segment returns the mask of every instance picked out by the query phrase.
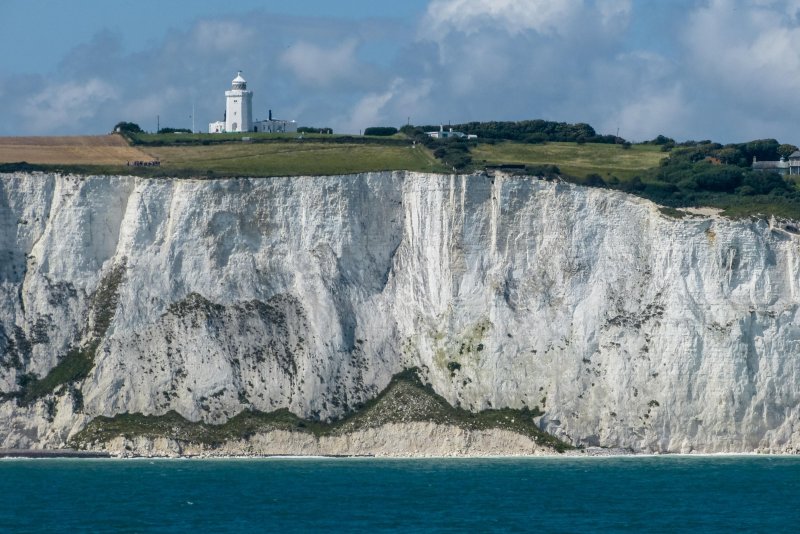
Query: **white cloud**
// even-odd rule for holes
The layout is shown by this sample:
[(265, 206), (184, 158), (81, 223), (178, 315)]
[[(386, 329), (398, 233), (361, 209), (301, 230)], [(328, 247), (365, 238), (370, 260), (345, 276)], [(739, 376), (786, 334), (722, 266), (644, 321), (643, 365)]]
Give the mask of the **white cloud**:
[(245, 47), (252, 43), (254, 35), (254, 29), (232, 20), (218, 21), (200, 20), (193, 29), (192, 37), (196, 47), (202, 50), (229, 51), (236, 50), (241, 47)]
[(541, 34), (556, 34), (561, 32), (568, 21), (580, 12), (583, 2), (571, 0), (434, 0), (429, 6), (423, 22), (422, 35), (433, 40), (451, 31), (457, 31), (469, 34), (476, 33), (489, 27), (512, 34), (512, 35), (531, 30)]
[(800, 86), (800, 28), (797, 17), (800, 1), (759, 0), (750, 2), (742, 0), (713, 0), (706, 5), (691, 12), (683, 38), (686, 56), (684, 76), (697, 86), (698, 107), (705, 113), (716, 111), (718, 122), (711, 127), (736, 132), (738, 138), (775, 137), (796, 142), (797, 138), (792, 127), (800, 117), (795, 110)]
[(434, 116), (428, 121), (517, 120), (534, 118), (601, 123), (608, 117), (610, 110), (619, 109), (619, 101), (626, 88), (618, 89), (620, 76), (630, 84), (639, 84), (641, 76), (649, 76), (639, 61), (632, 61), (620, 54), (632, 12), (630, 0), (436, 0), (431, 3), (420, 25), (418, 41), (434, 47), (433, 67), (424, 74), (434, 80), (436, 89), (431, 96)]
[(293, 45), (281, 55), (281, 61), (301, 82), (309, 85), (326, 86), (336, 82), (353, 78), (357, 74), (358, 64), (355, 54), (357, 46), (357, 42), (351, 38), (334, 47), (326, 47), (303, 41)]
[(113, 86), (98, 78), (94, 78), (80, 83), (72, 81), (60, 84), (53, 84), (27, 99), (24, 103), (20, 112), (25, 120), (25, 128), (38, 133), (49, 132), (73, 125), (85, 119), (93, 117), (100, 111), (101, 105), (117, 97), (117, 92)]
[(395, 77), (387, 90), (379, 93), (371, 93), (364, 96), (350, 108), (347, 115), (338, 119), (346, 131), (357, 132), (371, 126), (398, 126), (415, 117), (422, 121), (428, 119), (430, 111), (429, 104), (434, 83), (428, 79), (419, 80), (412, 82)]
[(631, 11), (631, 0), (532, 0), (434, 0), (429, 5), (421, 26), (420, 38), (437, 41), (453, 31), (472, 35), (487, 31), (513, 35), (529, 32), (534, 32), (541, 35), (569, 37), (587, 33), (594, 34), (599, 30), (610, 31), (619, 31), (627, 25)]
[(120, 107), (121, 116), (142, 117), (153, 117), (166, 111), (173, 105), (183, 105), (186, 112), (189, 109), (185, 93), (174, 87), (159, 87), (157, 91), (141, 96), (132, 99)]
[(596, 0), (596, 7), (600, 15), (599, 19), (603, 27), (611, 31), (624, 28), (628, 26), (632, 9), (632, 0)]
[(350, 131), (358, 131), (370, 126), (381, 125), (384, 116), (383, 109), (386, 104), (391, 100), (394, 95), (394, 90), (390, 89), (382, 93), (369, 94), (360, 99), (350, 111), (346, 129)]
[(691, 15), (685, 36), (685, 42), (691, 56), (689, 65), (694, 68), (693, 73), (699, 77), (713, 83), (720, 89), (745, 101), (761, 101), (765, 98), (779, 99), (786, 104), (794, 101), (800, 88), (800, 56), (796, 53), (800, 48), (800, 27), (795, 20), (787, 15), (787, 11), (798, 10), (800, 2), (787, 2), (765, 1), (751, 3), (729, 0), (714, 0), (706, 7), (697, 10)]
[(685, 126), (691, 122), (691, 112), (685, 100), (682, 89), (678, 84), (671, 88), (659, 91), (654, 90), (641, 95), (631, 101), (623, 102), (621, 110), (603, 124), (606, 132), (615, 133), (614, 126), (619, 127), (619, 135), (627, 139), (635, 141), (641, 141), (654, 138), (658, 134), (666, 132), (672, 135), (676, 132), (685, 133)]

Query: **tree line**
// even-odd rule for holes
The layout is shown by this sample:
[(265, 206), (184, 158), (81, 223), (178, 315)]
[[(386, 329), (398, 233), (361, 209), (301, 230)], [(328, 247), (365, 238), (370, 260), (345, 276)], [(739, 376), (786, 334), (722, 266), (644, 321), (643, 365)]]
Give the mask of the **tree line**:
[[(596, 132), (593, 127), (585, 123), (572, 123), (548, 121), (540, 119), (536, 120), (472, 122), (449, 125), (445, 127), (471, 135), (476, 135), (484, 141), (489, 140), (508, 140), (529, 143), (562, 142), (620, 144), (626, 143), (625, 139), (612, 135), (601, 135)], [(440, 125), (422, 125), (418, 126), (406, 125), (399, 130), (408, 134), (420, 132), (439, 131)]]

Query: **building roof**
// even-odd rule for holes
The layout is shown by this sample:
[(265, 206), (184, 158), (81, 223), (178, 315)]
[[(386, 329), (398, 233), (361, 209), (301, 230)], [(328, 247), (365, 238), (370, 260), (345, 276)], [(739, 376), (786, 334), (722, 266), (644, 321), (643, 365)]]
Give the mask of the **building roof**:
[(800, 150), (796, 150), (791, 154), (789, 155), (789, 159), (793, 159), (797, 158), (800, 159)]
[(240, 71), (238, 71), (237, 76), (233, 79), (232, 84), (232, 89), (237, 90), (246, 90), (247, 86), (246, 81), (242, 76)]
[(773, 169), (784, 168), (788, 168), (788, 163), (784, 161), (756, 161), (752, 163), (752, 168), (756, 170)]

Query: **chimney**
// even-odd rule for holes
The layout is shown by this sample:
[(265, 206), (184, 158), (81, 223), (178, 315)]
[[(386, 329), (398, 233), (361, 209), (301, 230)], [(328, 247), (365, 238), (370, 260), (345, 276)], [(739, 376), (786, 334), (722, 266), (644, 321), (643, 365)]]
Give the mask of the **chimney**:
[(271, 122), (272, 118), (272, 111), (270, 108), (269, 113), (269, 119)]

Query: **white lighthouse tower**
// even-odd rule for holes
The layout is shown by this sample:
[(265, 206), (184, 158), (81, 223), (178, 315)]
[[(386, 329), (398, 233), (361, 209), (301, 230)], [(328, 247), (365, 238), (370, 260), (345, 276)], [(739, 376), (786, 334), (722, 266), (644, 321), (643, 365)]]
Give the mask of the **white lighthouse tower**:
[(252, 131), (253, 127), (252, 122), (252, 100), (253, 92), (246, 89), (246, 82), (240, 70), (237, 75), (233, 80), (231, 90), (225, 92), (226, 100), (225, 132), (247, 132)]

